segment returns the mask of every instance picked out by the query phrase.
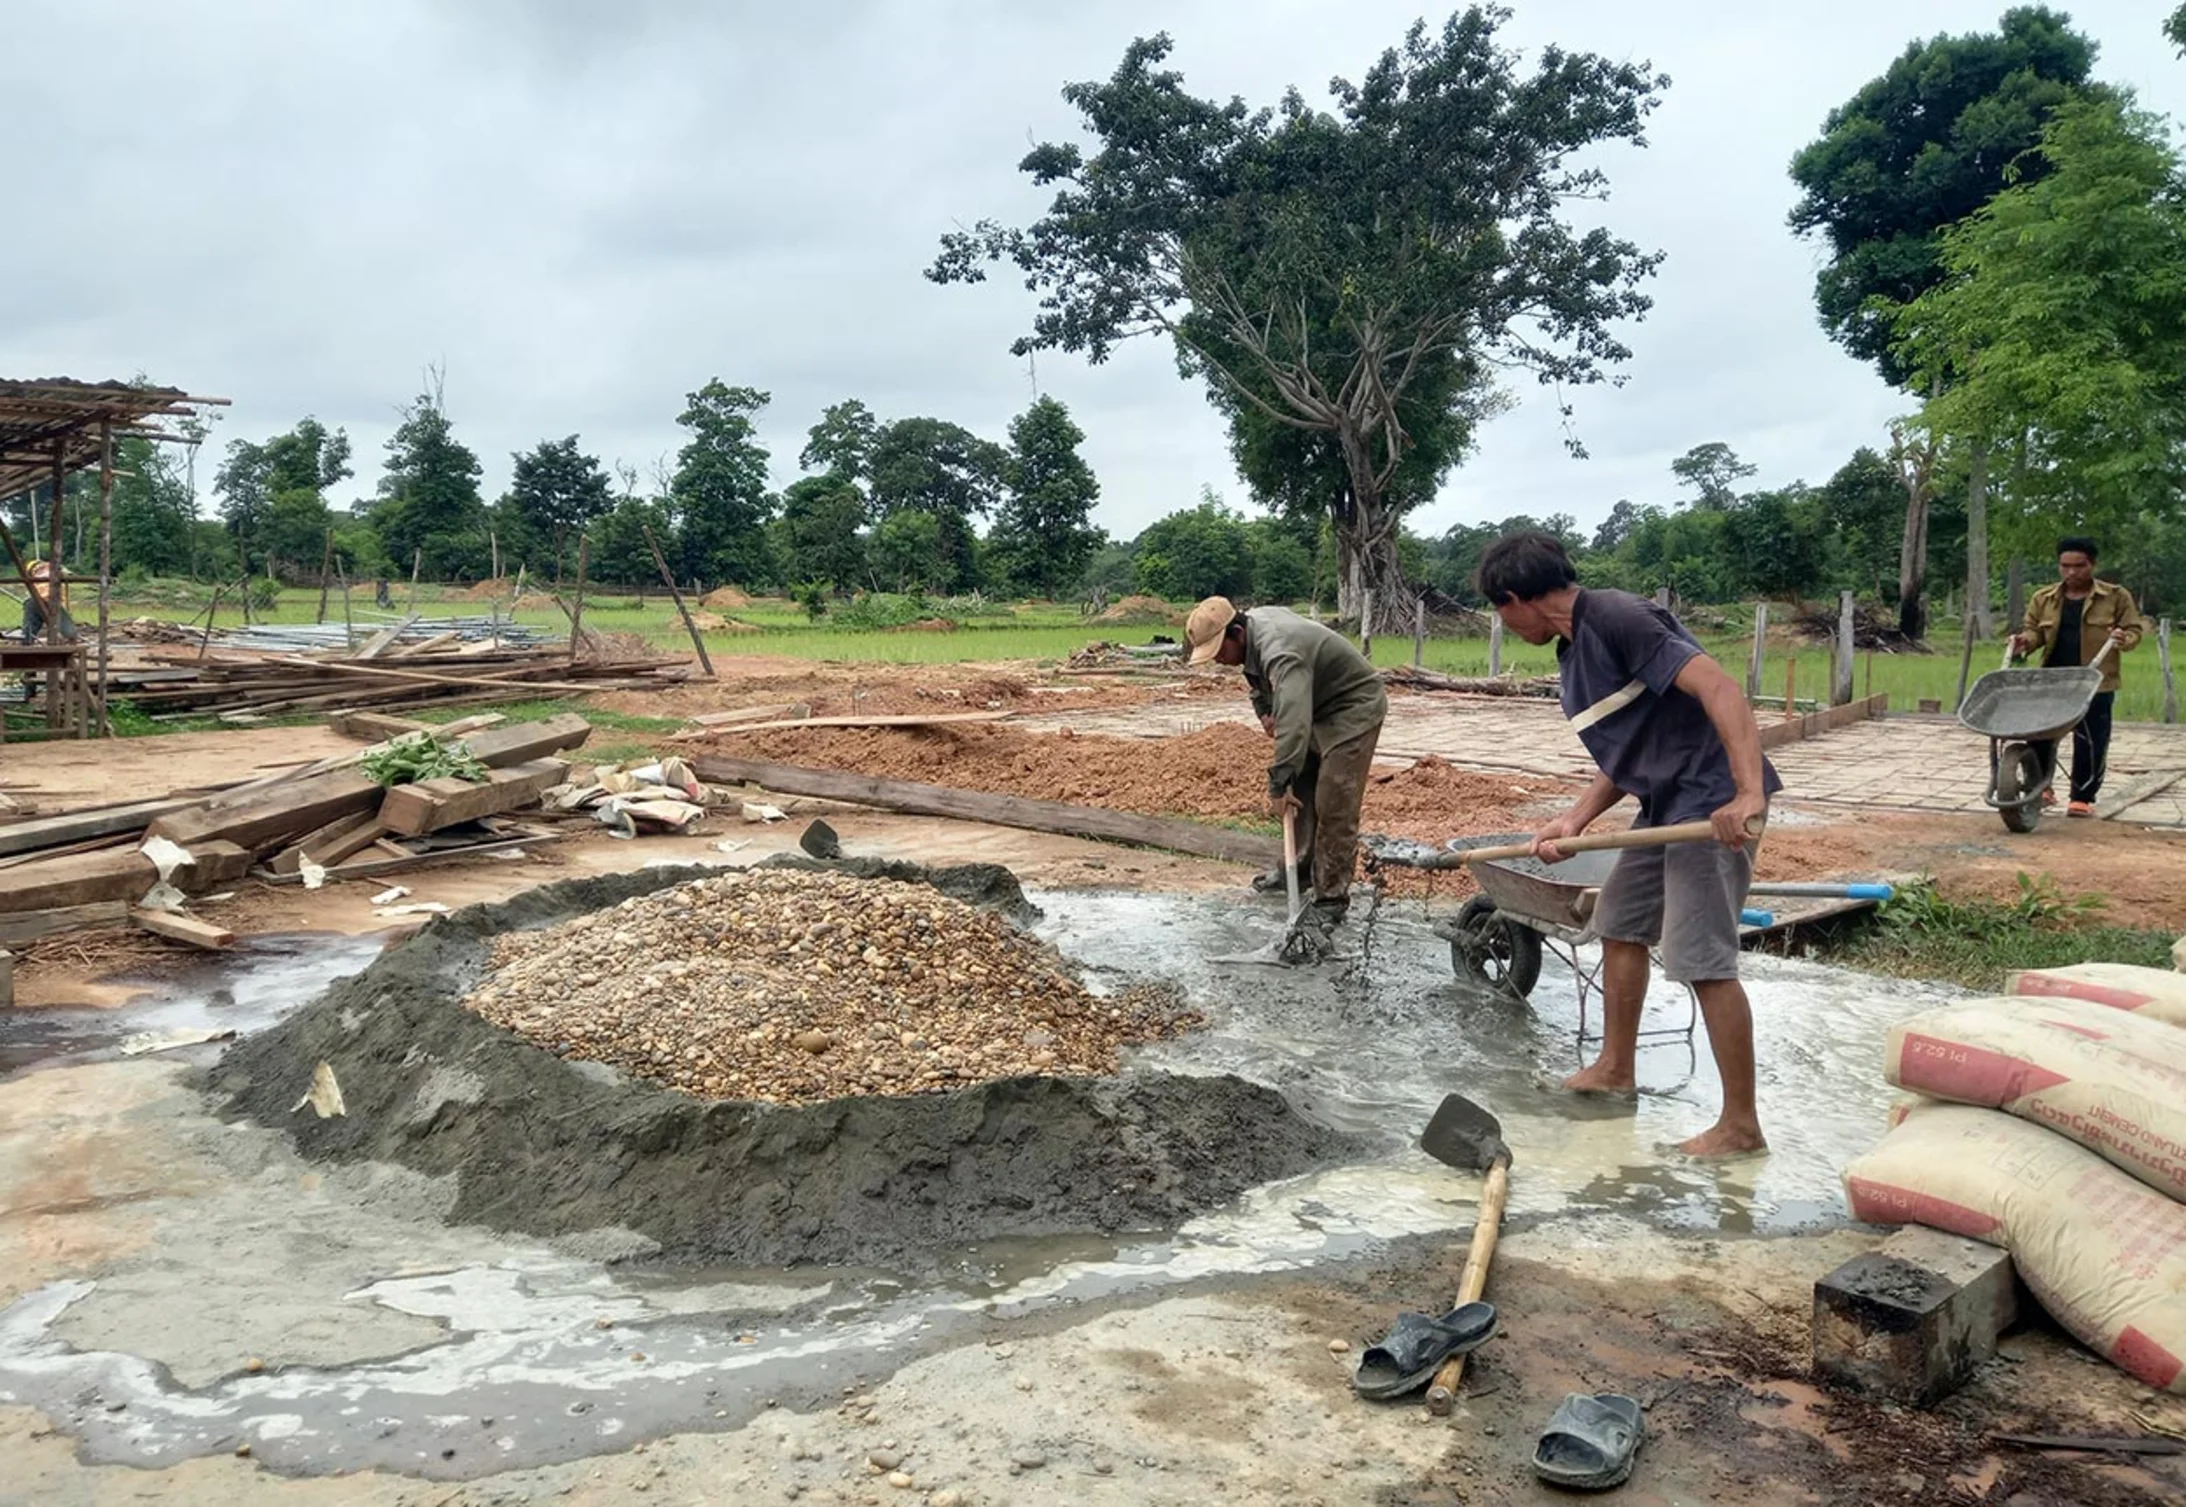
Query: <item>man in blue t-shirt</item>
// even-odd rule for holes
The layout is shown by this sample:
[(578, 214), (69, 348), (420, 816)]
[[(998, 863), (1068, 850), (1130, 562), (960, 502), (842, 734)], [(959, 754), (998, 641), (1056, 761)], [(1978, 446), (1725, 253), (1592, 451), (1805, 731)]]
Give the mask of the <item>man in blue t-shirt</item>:
[(1633, 1096), (1637, 1035), (1649, 974), (1649, 949), (1660, 944), (1666, 976), (1694, 988), (1722, 1081), (1724, 1101), (1717, 1123), (1679, 1148), (1692, 1156), (1725, 1156), (1766, 1149), (1757, 1115), (1750, 1006), (1738, 978), (1739, 917), (1753, 875), (1754, 836), (1781, 781), (1762, 753), (1757, 723), (1740, 688), (1667, 610), (1642, 598), (1612, 590), (1582, 590), (1562, 544), (1546, 533), (1526, 532), (1499, 539), (1480, 559), (1478, 585), (1508, 628), (1533, 645), (1557, 641), (1562, 707), (1602, 773), (1567, 812), (1536, 833), (1535, 852), (1546, 863), (1561, 860), (1558, 840), (1575, 836), (1628, 795), (1638, 797), (1640, 827), (1708, 820), (1718, 840), (1625, 851), (1601, 889), (1591, 925), (1603, 945), (1604, 1035), (1598, 1059), (1562, 1084), (1568, 1092)]

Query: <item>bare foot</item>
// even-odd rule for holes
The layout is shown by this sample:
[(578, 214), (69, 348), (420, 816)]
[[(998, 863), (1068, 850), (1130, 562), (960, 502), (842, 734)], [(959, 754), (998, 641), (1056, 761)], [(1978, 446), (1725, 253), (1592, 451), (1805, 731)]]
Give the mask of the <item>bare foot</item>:
[(1767, 1143), (1757, 1125), (1732, 1126), (1719, 1123), (1714, 1127), (1679, 1144), (1677, 1149), (1685, 1155), (1696, 1158), (1723, 1158), (1767, 1151)]
[(1610, 1095), (1628, 1097), (1636, 1094), (1636, 1079), (1631, 1069), (1619, 1071), (1609, 1068), (1598, 1061), (1561, 1082), (1562, 1091), (1577, 1094)]

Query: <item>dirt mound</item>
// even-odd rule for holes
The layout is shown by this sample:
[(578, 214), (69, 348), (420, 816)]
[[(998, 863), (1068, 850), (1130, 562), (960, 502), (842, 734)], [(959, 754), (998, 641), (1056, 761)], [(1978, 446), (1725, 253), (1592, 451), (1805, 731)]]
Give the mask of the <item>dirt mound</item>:
[(1121, 599), (1095, 616), (1094, 621), (1104, 624), (1139, 625), (1182, 625), (1187, 614), (1178, 612), (1160, 598), (1144, 595), (1132, 595)]
[(603, 1062), (651, 1081), (707, 1097), (808, 1104), (851, 1094), (932, 1093), (1026, 1073), (1112, 1075), (1120, 1046), (1167, 1036), (1203, 1022), (1161, 990), (1097, 999), (1063, 970), (1060, 958), (999, 917), (916, 884), (819, 872), (730, 873), (643, 897), (540, 933), (504, 935), (492, 947), (494, 970), (464, 1002), (485, 1018), (565, 1058)]
[(716, 632), (728, 630), (729, 625), (728, 620), (711, 611), (695, 610), (690, 613), (691, 624), (702, 632)]
[(700, 601), (701, 606), (718, 610), (735, 610), (751, 606), (754, 599), (734, 586), (724, 586), (707, 593)]
[(956, 621), (947, 618), (929, 617), (887, 627), (883, 631), (890, 632), (953, 633), (958, 631), (959, 625)]
[[(481, 581), (469, 587), (449, 590), (444, 593), (445, 599), (480, 602), (507, 600), (517, 584), (514, 578), (495, 578)], [(527, 581), (527, 595), (532, 594), (531, 583)]]
[[(1359, 1154), (1361, 1141), (1303, 1121), (1279, 1092), (1232, 1077), (1136, 1072), (1114, 1079), (1017, 1077), (945, 1093), (840, 1099), (807, 1106), (704, 1101), (628, 1078), (599, 1063), (566, 1062), (488, 1023), (458, 1002), (483, 974), (494, 939), (512, 929), (551, 926), (709, 873), (685, 866), (544, 886), (504, 903), (447, 916), (271, 1030), (239, 1043), (206, 1079), (235, 1113), (290, 1131), (304, 1155), (333, 1160), (393, 1160), (454, 1183), (449, 1219), (549, 1236), (618, 1226), (649, 1237), (675, 1260), (761, 1264), (953, 1259), (965, 1243), (994, 1237), (1171, 1227), (1256, 1185)], [(337, 1076), (347, 1113), (327, 1119), (292, 1110), (321, 1061)]]

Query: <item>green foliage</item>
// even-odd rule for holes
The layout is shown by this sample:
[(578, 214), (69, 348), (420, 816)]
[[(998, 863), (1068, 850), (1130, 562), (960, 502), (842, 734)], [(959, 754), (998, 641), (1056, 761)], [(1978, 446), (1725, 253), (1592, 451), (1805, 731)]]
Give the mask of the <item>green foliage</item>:
[(649, 527), (665, 553), (673, 548), (676, 537), (664, 504), (631, 495), (621, 499), (587, 529), (587, 570), (593, 580), (622, 585), (650, 584), (659, 581), (658, 569), (644, 534)]
[(1012, 422), (1009, 432), (1010, 451), (1004, 466), (1005, 493), (990, 538), (998, 577), (1007, 589), (1053, 599), (1077, 580), (1106, 535), (1089, 521), (1100, 486), (1078, 450), (1086, 437), (1060, 401), (1043, 395)]
[[(1606, 143), (1636, 140), (1666, 81), (1644, 66), (1548, 48), (1530, 75), (1497, 36), (1509, 12), (1479, 5), (1454, 15), (1438, 34), (1417, 24), (1355, 84), (1336, 80), (1332, 111), (1313, 110), (1294, 89), (1272, 110), (1192, 96), (1163, 64), (1173, 47), (1167, 35), (1133, 41), (1109, 81), (1066, 86), (1095, 144), (1038, 144), (1019, 165), (1037, 184), (1058, 189), (1046, 216), (1024, 229), (987, 222), (945, 237), (929, 276), (942, 283), (982, 281), (993, 263), (1012, 263), (1041, 301), (1019, 351), (1058, 347), (1102, 362), (1123, 338), (1160, 331), (1174, 341), (1182, 370), (1204, 377), (1229, 409), (1324, 438), (1274, 459), (1272, 434), (1253, 424), (1232, 433), (1241, 455), (1296, 474), (1286, 486), (1255, 476), (1258, 495), (1311, 498), (1339, 521), (1347, 580), (1395, 585), (1393, 512), (1429, 494), (1416, 481), (1400, 496), (1407, 465), (1436, 476), (1462, 449), (1497, 366), (1521, 368), (1566, 388), (1599, 381), (1629, 354), (1611, 328), (1649, 306), (1639, 288), (1657, 259), (1600, 228), (1579, 232), (1563, 216), (1569, 202), (1606, 193), (1606, 173), (1572, 160)], [(1340, 455), (1345, 488), (1325, 486)]]
[(808, 433), (808, 441), (798, 459), (803, 469), (853, 481), (868, 474), (870, 452), (877, 436), (878, 421), (862, 401), (850, 399), (829, 406)]
[(2006, 971), (2098, 961), (2121, 962), (2168, 968), (2171, 934), (2099, 925), (2099, 914), (2107, 902), (2099, 894), (2067, 895), (2052, 877), (2020, 874), (2012, 900), (1946, 899), (1931, 879), (1902, 887), (1865, 925), (1854, 928), (1834, 952), (1837, 959), (1862, 967), (1905, 976), (1944, 979), (1978, 989), (1999, 989)]
[(1885, 72), (1828, 115), (1822, 136), (1795, 156), (1790, 173), (1803, 195), (1789, 217), (1795, 231), (1824, 238), (1831, 258), (1817, 277), (1816, 296), (1824, 327), (1850, 354), (1876, 364), (1893, 387), (1906, 385), (1912, 374), (1897, 354), (1895, 333), (1875, 302), (1907, 303), (1943, 279), (1941, 232), (1980, 209), (2006, 185), (2005, 172), (2036, 144), (2047, 114), (2088, 81), (2095, 47), (2068, 27), (2066, 16), (2037, 6), (2008, 10), (1995, 34), (1940, 35), (1909, 47)]
[(438, 373), (433, 373), (415, 401), (403, 410), (403, 421), (388, 441), (373, 522), (397, 572), (406, 573), (416, 563), (426, 579), (445, 580), (472, 574), (478, 556), (486, 551), (481, 529), (483, 506), (477, 486), (483, 470), (474, 452), (456, 440), (445, 408)]
[(837, 473), (801, 478), (782, 493), (778, 550), (785, 573), (795, 580), (833, 582), (847, 589), (866, 579), (866, 542), (861, 533), (866, 521), (866, 503), (855, 484)]
[(1695, 491), (1694, 505), (1707, 510), (1722, 511), (1736, 504), (1738, 483), (1756, 474), (1756, 468), (1740, 459), (1728, 444), (1716, 440), (1697, 446), (1671, 462), (1670, 469), (1679, 482)]
[[(505, 570), (509, 561), (527, 559), (536, 573), (550, 566), (557, 577), (568, 559), (571, 540), (615, 506), (609, 479), (596, 458), (581, 451), (575, 434), (558, 441), (542, 441), (530, 452), (513, 455), (512, 481), (506, 502), (518, 528), (499, 529)], [(544, 550), (538, 559), (529, 559), (533, 547)]]
[(122, 436), (115, 441), (116, 476), (112, 513), (113, 556), (117, 569), (164, 575), (188, 574), (192, 563), (192, 532), (196, 507), (186, 479), (183, 459), (171, 448), (136, 436)]
[(874, 631), (900, 627), (938, 615), (926, 595), (873, 592), (860, 595), (831, 609), (830, 617), (837, 628), (856, 631)]
[(944, 590), (956, 574), (942, 554), (942, 522), (933, 513), (907, 509), (884, 518), (874, 529), (869, 551), (871, 573), (876, 580), (892, 585), (900, 592), (914, 590)]
[[(880, 524), (875, 536), (875, 568), (881, 580), (902, 585), (915, 581), (933, 590), (953, 590), (977, 585), (978, 575), (971, 519), (991, 512), (1003, 494), (1010, 453), (958, 425), (926, 416), (897, 420), (878, 429), (867, 454), (870, 506)], [(922, 515), (933, 525), (929, 535), (921, 525), (915, 537), (926, 542), (927, 557), (916, 561), (906, 553), (915, 539), (911, 527), (897, 520), (911, 514)]]
[(2016, 454), (2005, 476), (2005, 495), (2028, 544), (2072, 527), (2118, 535), (2133, 530), (2151, 503), (2172, 497), (2186, 445), (2186, 182), (2162, 121), (2108, 96), (2068, 104), (2057, 112), (2015, 183), (1942, 238), (1944, 281), (1888, 313), (1899, 339), (1897, 354), (1929, 397), (1921, 423), (1945, 439)]
[(764, 588), (778, 579), (764, 527), (774, 507), (766, 490), (768, 453), (758, 442), (755, 419), (771, 400), (769, 393), (746, 387), (729, 388), (717, 377), (693, 394), (678, 421), (692, 436), (679, 452), (670, 491), (680, 553), (679, 568), (683, 578), (715, 583), (732, 582), (750, 588)]
[[(1300, 542), (1294, 531), (1285, 529), (1272, 520), (1259, 520), (1247, 526), (1251, 545), (1252, 598), (1259, 603), (1285, 604), (1303, 601), (1313, 593), (1313, 557), (1306, 545)], [(1416, 572), (1410, 579), (1420, 579)]]
[(455, 777), (479, 783), (487, 779), (488, 769), (459, 743), (438, 741), (430, 733), (418, 732), (391, 741), (385, 746), (365, 753), (358, 767), (369, 778), (386, 787), (438, 778)]
[(808, 619), (815, 623), (828, 613), (828, 582), (814, 580), (806, 582), (792, 589), (792, 599), (805, 613)]
[(1245, 519), (1222, 504), (1210, 491), (1198, 507), (1170, 514), (1149, 526), (1136, 541), (1136, 590), (1168, 601), (1189, 602), (1214, 594), (1247, 601), (1253, 596), (1253, 535)]
[(1076, 586), (1076, 594), (1082, 598), (1090, 597), (1097, 591), (1103, 591), (1111, 599), (1127, 594), (1132, 590), (1135, 579), (1135, 545), (1110, 542), (1098, 549), (1087, 563)]

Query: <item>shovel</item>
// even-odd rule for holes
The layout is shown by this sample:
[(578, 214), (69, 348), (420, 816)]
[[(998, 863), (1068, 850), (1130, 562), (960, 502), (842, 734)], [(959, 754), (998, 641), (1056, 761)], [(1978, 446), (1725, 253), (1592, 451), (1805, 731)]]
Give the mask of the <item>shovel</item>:
[(1286, 930), (1281, 938), (1249, 953), (1219, 956), (1209, 960), (1218, 963), (1285, 965), (1297, 962), (1317, 962), (1327, 955), (1327, 938), (1310, 924), (1302, 902), (1299, 880), (1295, 811), (1286, 806), (1283, 815), (1283, 865), (1288, 905)]
[[(1507, 1200), (1511, 1155), (1497, 1118), (1485, 1108), (1458, 1094), (1446, 1095), (1421, 1136), (1421, 1148), (1439, 1161), (1460, 1170), (1486, 1172), (1478, 1215), (1454, 1307), (1482, 1298)], [(1447, 1415), (1455, 1403), (1466, 1359), (1460, 1354), (1446, 1361), (1435, 1375), (1427, 1393), (1428, 1410), (1437, 1416)]]

